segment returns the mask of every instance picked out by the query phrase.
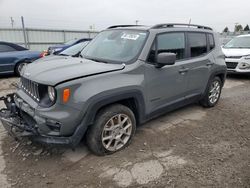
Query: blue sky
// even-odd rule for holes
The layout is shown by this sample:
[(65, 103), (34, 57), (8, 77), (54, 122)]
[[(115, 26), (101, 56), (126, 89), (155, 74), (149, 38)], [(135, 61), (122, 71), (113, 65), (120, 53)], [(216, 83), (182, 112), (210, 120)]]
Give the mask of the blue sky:
[(80, 29), (89, 29), (90, 25), (94, 25), (96, 30), (100, 30), (105, 28), (110, 25), (119, 24), (134, 24), (135, 20), (139, 20), (139, 24), (151, 25), (164, 22), (175, 22), (188, 23), (190, 18), (194, 24), (201, 24), (211, 26), (220, 32), (226, 25), (232, 30), (235, 23), (241, 23), (244, 27), (248, 22), (250, 25), (249, 15), (250, 1), (248, 0), (237, 0), (239, 1), (226, 0), (153, 0), (70, 0), (0, 0), (0, 27), (10, 27), (11, 25), (10, 17), (13, 17), (14, 23), (14, 27), (20, 27), (20, 16), (24, 16), (26, 27), (47, 28)]

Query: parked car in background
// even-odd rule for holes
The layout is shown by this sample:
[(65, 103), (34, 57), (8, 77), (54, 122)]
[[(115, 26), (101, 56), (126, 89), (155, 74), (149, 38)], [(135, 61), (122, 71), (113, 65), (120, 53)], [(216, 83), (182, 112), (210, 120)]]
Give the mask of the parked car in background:
[(228, 73), (238, 73), (242, 74), (245, 73), (250, 73), (250, 35), (241, 35), (234, 38), (222, 47), (223, 52), (225, 55), (225, 59)]
[(226, 74), (226, 65), (217, 34), (210, 27), (186, 24), (160, 24), (152, 27), (140, 26), (114, 26), (100, 33), (83, 49), (79, 58), (58, 56), (62, 59), (56, 59), (41, 63), (37, 62), (26, 66), (22, 71), (22, 76), (17, 92), (1, 98), (5, 101), (6, 107), (0, 111), (0, 119), (3, 125), (13, 136), (29, 136), (34, 140), (49, 144), (68, 144), (74, 147), (85, 135), (87, 144), (91, 151), (98, 155), (110, 154), (125, 148), (130, 142), (138, 125), (165, 113), (183, 106), (199, 101), (203, 107), (214, 107), (219, 101)]
[(37, 51), (32, 51), (25, 48), (16, 44), (11, 43), (7, 42), (1, 42), (0, 40), (0, 75), (5, 74), (12, 74), (14, 73), (19, 76), (22, 68), (25, 64), (30, 63), (39, 58), (42, 57), (42, 53)]
[(54, 54), (58, 54), (64, 50), (68, 48), (81, 42), (88, 41), (92, 40), (89, 38), (82, 38), (80, 39), (74, 39), (67, 42), (63, 44), (58, 45), (49, 47), (47, 53), (47, 55)]
[(85, 41), (81, 42), (66, 49), (58, 54), (59, 55), (64, 56), (68, 56), (79, 57), (79, 56), (81, 52), (87, 45), (90, 41)]
[(87, 45), (90, 41), (83, 41), (85, 42), (81, 42), (77, 44), (66, 49), (58, 54), (45, 55), (39, 60), (37, 61), (43, 62), (56, 59), (64, 59), (61, 57), (68, 56), (75, 57), (79, 57), (81, 52)]

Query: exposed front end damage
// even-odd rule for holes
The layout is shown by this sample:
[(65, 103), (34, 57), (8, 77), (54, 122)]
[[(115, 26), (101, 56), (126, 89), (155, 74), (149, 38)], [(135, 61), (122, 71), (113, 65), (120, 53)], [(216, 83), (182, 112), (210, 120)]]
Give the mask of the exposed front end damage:
[(0, 100), (3, 101), (4, 101), (6, 107), (1, 109), (0, 110), (0, 119), (5, 129), (7, 130), (10, 135), (17, 139), (17, 138), (25, 136), (29, 136), (38, 135), (38, 133), (34, 125), (33, 127), (31, 123), (29, 124), (21, 117), (25, 116), (22, 111), (18, 108), (14, 101), (14, 94), (10, 94), (5, 97), (1, 97)]
[[(59, 132), (59, 125), (50, 123), (50, 124), (42, 117), (36, 115), (35, 110), (30, 105), (13, 93), (6, 96), (0, 98), (0, 101), (4, 101), (5, 107), (0, 110), (0, 120), (2, 124), (6, 130), (10, 135), (16, 139), (23, 137), (28, 137), (33, 140), (39, 142), (48, 144), (52, 144), (67, 145), (74, 147), (81, 141), (83, 133), (87, 130), (84, 125), (83, 122), (78, 126), (74, 133), (70, 136), (61, 136)], [(46, 131), (48, 130), (44, 130), (43, 131), (44, 127), (50, 127), (51, 131), (47, 134)]]

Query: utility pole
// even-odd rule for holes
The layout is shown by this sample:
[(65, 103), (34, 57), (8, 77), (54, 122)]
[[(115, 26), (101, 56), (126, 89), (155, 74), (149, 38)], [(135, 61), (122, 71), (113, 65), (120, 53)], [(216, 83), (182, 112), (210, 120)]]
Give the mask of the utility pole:
[(24, 39), (25, 46), (27, 49), (27, 44), (26, 31), (24, 23), (24, 19), (23, 16), (21, 16), (22, 28)]
[(12, 29), (14, 26), (14, 21), (13, 17), (10, 17)]

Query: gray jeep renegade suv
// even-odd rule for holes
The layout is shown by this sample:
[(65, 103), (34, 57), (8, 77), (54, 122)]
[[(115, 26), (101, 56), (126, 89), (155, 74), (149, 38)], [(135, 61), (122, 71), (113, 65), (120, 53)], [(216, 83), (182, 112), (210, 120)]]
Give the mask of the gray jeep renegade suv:
[(226, 66), (217, 35), (208, 27), (196, 25), (174, 24), (160, 24), (152, 27), (125, 25), (113, 26), (98, 34), (81, 53), (80, 57), (62, 57), (46, 61), (40, 60), (23, 68), (20, 83), (16, 92), (1, 98), (6, 103), (6, 109), (1, 109), (0, 118), (4, 127), (15, 137), (28, 136), (37, 141), (50, 144), (67, 144), (73, 147), (85, 137), (90, 150), (99, 155), (110, 154), (122, 149), (128, 145), (136, 130), (136, 126), (167, 112), (197, 101), (205, 107), (214, 107), (219, 100), (226, 74)]

